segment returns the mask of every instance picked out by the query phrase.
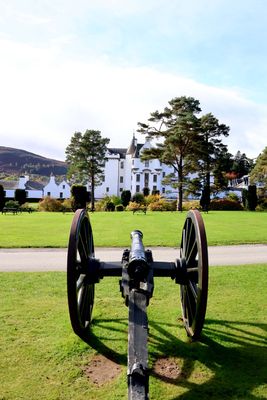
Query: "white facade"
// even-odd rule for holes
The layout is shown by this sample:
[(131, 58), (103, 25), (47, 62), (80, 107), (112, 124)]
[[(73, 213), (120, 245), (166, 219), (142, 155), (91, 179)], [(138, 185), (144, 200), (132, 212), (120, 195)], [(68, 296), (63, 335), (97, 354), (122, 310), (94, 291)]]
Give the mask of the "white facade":
[(148, 188), (150, 193), (154, 191), (158, 191), (162, 194), (177, 196), (172, 187), (162, 185), (162, 179), (167, 175), (174, 172), (172, 168), (162, 163), (158, 160), (141, 161), (141, 155), (143, 150), (152, 147), (150, 139), (146, 137), (146, 142), (143, 144), (138, 144), (136, 139), (134, 137), (128, 149), (109, 149), (106, 155), (108, 159), (105, 165), (103, 183), (95, 188), (95, 198), (98, 199), (102, 198), (106, 195), (110, 196), (113, 195), (120, 196), (123, 190), (130, 190), (132, 195), (139, 192), (143, 192), (143, 188)]
[(1, 184), (3, 185), (5, 192), (5, 198), (14, 198), (16, 189), (22, 189), (26, 190), (27, 199), (41, 199), (45, 196), (49, 196), (60, 199), (70, 198), (70, 185), (66, 181), (62, 181), (59, 185), (55, 181), (55, 177), (51, 176), (48, 184), (44, 186), (40, 183), (29, 180), (29, 176), (25, 175), (26, 176), (20, 176), (18, 181), (2, 181)]
[(48, 183), (48, 184), (44, 186), (43, 191), (43, 196), (49, 196), (55, 198), (61, 199), (70, 198), (71, 193), (70, 192), (70, 185), (65, 181), (63, 181), (59, 184), (56, 183), (55, 178), (52, 174)]

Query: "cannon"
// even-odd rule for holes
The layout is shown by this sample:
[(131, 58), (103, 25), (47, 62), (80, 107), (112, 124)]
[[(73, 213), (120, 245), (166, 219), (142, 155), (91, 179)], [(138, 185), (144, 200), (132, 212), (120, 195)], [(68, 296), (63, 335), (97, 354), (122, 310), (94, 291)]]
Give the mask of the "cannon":
[(144, 248), (142, 231), (134, 230), (131, 234), (131, 247), (123, 252), (121, 261), (115, 262), (102, 262), (95, 258), (93, 234), (88, 214), (85, 209), (76, 210), (71, 226), (68, 249), (67, 264), (67, 293), (70, 319), (73, 330), (83, 341), (88, 338), (94, 303), (95, 286), (105, 277), (112, 276), (119, 276), (119, 287), (128, 310), (128, 365), (127, 369), (128, 383), (128, 400), (145, 400), (149, 398), (148, 348), (147, 344), (148, 336), (148, 328), (147, 307), (153, 294), (154, 284), (154, 277), (170, 277), (175, 283), (180, 285), (180, 298), (183, 323), (188, 336), (193, 340), (199, 340), (205, 319), (208, 290), (208, 256), (206, 235), (203, 220), (198, 210), (189, 210), (182, 231), (180, 249), (180, 257), (172, 262), (160, 262), (154, 261), (152, 251)]

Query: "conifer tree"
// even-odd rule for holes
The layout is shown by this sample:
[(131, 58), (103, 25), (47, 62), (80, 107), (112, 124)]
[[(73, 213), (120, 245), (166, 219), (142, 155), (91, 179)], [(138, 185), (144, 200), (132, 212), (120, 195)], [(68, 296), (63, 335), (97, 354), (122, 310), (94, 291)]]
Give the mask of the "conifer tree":
[(80, 132), (75, 132), (71, 139), (70, 143), (66, 149), (66, 161), (69, 167), (68, 173), (68, 177), (75, 181), (75, 182), (84, 184), (89, 182), (91, 189), (91, 210), (94, 211), (95, 205), (95, 186), (101, 184), (104, 175), (103, 175), (106, 159), (107, 144), (109, 143), (110, 139), (101, 137), (101, 132), (97, 130), (86, 130), (84, 134)]

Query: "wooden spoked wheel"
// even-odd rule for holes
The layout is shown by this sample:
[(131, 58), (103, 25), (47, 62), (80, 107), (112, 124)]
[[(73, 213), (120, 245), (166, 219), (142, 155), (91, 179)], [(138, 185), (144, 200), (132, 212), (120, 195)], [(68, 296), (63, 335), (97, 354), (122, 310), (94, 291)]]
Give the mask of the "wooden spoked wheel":
[(94, 249), (93, 236), (88, 214), (85, 209), (78, 209), (75, 213), (71, 227), (69, 240), (67, 262), (67, 289), (69, 312), (71, 323), (75, 333), (82, 338), (84, 337), (88, 330), (91, 320), (94, 301), (94, 283), (90, 283), (89, 264), (90, 258), (94, 258)]
[(204, 324), (207, 303), (208, 287), (208, 258), (207, 243), (205, 229), (202, 217), (199, 211), (195, 210), (191, 210), (188, 214), (183, 228), (182, 235), (180, 255), (180, 263), (185, 272), (185, 280), (180, 286), (182, 312), (183, 316), (184, 325), (188, 335), (195, 340), (199, 338)]

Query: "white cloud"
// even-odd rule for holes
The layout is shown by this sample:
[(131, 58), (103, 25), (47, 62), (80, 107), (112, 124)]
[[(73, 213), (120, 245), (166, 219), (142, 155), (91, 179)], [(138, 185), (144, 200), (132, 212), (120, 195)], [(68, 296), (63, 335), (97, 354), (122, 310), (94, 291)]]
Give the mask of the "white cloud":
[(265, 129), (267, 116), (266, 107), (258, 105), (248, 100), (235, 89), (221, 89), (202, 84), (184, 77), (147, 67), (138, 67), (120, 66), (110, 63), (108, 59), (103, 57), (92, 61), (74, 61), (69, 59), (61, 60), (58, 46), (39, 48), (28, 45), (16, 43), (0, 39), (0, 48), (3, 61), (0, 66), (0, 85), (1, 89), (0, 102), (1, 114), (0, 131), (1, 145), (21, 148), (44, 155), (64, 159), (64, 152), (74, 132), (89, 129), (100, 129), (103, 136), (111, 138), (110, 146), (127, 147), (134, 129), (136, 129), (138, 121), (146, 121), (152, 111), (163, 109), (173, 97), (192, 96), (199, 100), (204, 113), (212, 112), (221, 122), (230, 126), (229, 151), (234, 153), (238, 150), (245, 153), (250, 157), (256, 157), (266, 145)]

